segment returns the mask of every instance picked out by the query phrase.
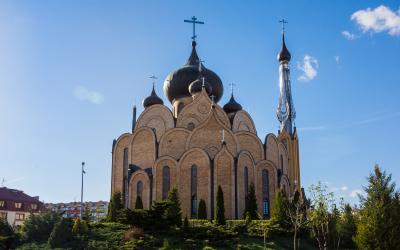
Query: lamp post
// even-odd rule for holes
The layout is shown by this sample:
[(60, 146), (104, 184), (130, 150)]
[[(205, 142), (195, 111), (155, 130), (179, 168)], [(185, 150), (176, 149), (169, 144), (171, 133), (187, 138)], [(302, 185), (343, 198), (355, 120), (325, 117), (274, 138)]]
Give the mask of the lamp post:
[(81, 199), (80, 214), (80, 219), (82, 219), (83, 205), (83, 176), (86, 172), (85, 173), (84, 168), (85, 162), (82, 162), (81, 175)]

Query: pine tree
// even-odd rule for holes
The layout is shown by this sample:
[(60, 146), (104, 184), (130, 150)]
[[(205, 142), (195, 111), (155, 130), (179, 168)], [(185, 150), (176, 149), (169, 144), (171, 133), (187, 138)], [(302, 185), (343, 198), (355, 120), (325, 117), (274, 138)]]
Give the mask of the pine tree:
[(245, 214), (248, 213), (250, 217), (250, 219), (255, 220), (259, 219), (259, 216), (257, 212), (257, 202), (256, 197), (254, 184), (252, 182), (249, 187), (248, 193), (246, 194), (245, 201), (245, 209), (243, 215), (244, 219), (245, 218)]
[(143, 204), (142, 199), (140, 195), (137, 195), (135, 203), (135, 209), (143, 209)]
[(122, 193), (118, 192), (114, 194), (113, 194), (112, 198), (109, 204), (108, 214), (107, 217), (109, 221), (114, 222), (117, 220), (118, 214), (123, 207), (121, 198), (121, 194)]
[(74, 224), (72, 228), (72, 231), (73, 235), (77, 235), (82, 236), (87, 235), (88, 231), (88, 227), (87, 224), (85, 220), (80, 220), (78, 217), (76, 220), (75, 218)]
[(284, 190), (283, 189), (279, 189), (278, 193), (276, 195), (274, 205), (271, 212), (271, 223), (277, 225), (280, 229), (287, 230), (290, 228), (290, 223), (286, 214), (286, 210), (288, 207), (288, 199)]
[(67, 219), (63, 218), (58, 222), (56, 223), (51, 234), (48, 240), (48, 244), (53, 248), (62, 247), (73, 239), (72, 234), (72, 228), (70, 219)]
[(225, 215), (224, 201), (223, 192), (221, 186), (218, 186), (218, 189), (216, 199), (216, 219), (215, 221), (216, 225), (224, 225), (226, 224)]
[(204, 200), (202, 199), (200, 199), (198, 209), (198, 214), (197, 218), (200, 219), (207, 219), (207, 215), (206, 204)]
[(189, 226), (189, 223), (188, 218), (189, 217), (185, 216), (183, 224), (183, 228), (184, 230), (188, 230)]
[(391, 181), (391, 175), (381, 171), (380, 167), (376, 165), (373, 173), (368, 178), (369, 186), (364, 188), (366, 196), (360, 196), (360, 204), (361, 206), (359, 222), (357, 224), (357, 231), (354, 239), (359, 249), (397, 249), (400, 245), (400, 229), (399, 220), (400, 215), (399, 194), (395, 189), (395, 183)]
[(337, 230), (340, 238), (339, 239), (338, 248), (343, 248), (354, 249), (355, 245), (352, 239), (356, 232), (356, 222), (355, 218), (353, 214), (353, 210), (349, 204), (345, 204), (340, 218), (337, 224)]
[(167, 199), (167, 203), (168, 205), (166, 209), (166, 217), (169, 225), (175, 225), (179, 227), (181, 226), (182, 222), (182, 214), (181, 209), (180, 202), (177, 189), (173, 188), (169, 193)]

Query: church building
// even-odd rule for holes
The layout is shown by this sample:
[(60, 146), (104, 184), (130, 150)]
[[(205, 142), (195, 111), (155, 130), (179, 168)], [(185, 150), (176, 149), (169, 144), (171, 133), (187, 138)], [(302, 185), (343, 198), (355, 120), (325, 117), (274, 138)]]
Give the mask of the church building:
[(245, 197), (252, 183), (255, 188), (258, 212), (262, 218), (269, 218), (277, 191), (281, 188), (289, 195), (301, 189), (300, 176), (298, 135), (294, 125), (295, 113), (292, 99), (289, 64), (291, 55), (286, 47), (284, 33), (282, 37), (282, 50), (278, 53), (279, 71), (279, 100), (277, 114), (280, 128), (277, 134), (271, 133), (264, 136), (258, 134), (252, 118), (235, 99), (232, 91), (229, 102), (223, 105), (219, 103), (224, 91), (224, 86), (218, 75), (210, 69), (206, 68), (196, 52), (195, 33), (192, 38), (192, 51), (186, 63), (169, 74), (164, 81), (164, 95), (171, 104), (172, 109), (165, 105), (154, 89), (154, 84), (150, 95), (143, 100), (144, 110), (136, 120), (136, 106), (133, 110), (132, 132), (121, 134), (113, 143), (112, 154), (112, 194), (121, 193), (125, 207), (134, 209), (137, 196), (141, 196), (144, 208), (148, 210), (153, 202), (165, 199), (172, 188), (177, 188), (179, 195), (183, 216), (196, 219), (199, 200), (205, 200), (208, 218), (214, 218), (217, 190), (220, 185), (224, 194), (225, 217), (229, 219), (241, 219), (245, 208)]

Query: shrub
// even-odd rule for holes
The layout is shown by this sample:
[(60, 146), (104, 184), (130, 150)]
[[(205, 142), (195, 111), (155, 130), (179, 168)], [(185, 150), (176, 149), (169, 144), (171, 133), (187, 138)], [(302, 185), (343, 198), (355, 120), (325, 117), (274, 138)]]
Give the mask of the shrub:
[(257, 212), (257, 203), (255, 191), (255, 188), (253, 183), (251, 183), (249, 187), (248, 193), (246, 194), (245, 199), (245, 208), (243, 216), (244, 218), (247, 212), (248, 213), (250, 217), (251, 220), (258, 220), (259, 218), (259, 216)]
[(206, 204), (204, 200), (202, 199), (200, 199), (198, 209), (198, 214), (197, 218), (200, 219), (207, 219), (207, 215)]
[(107, 217), (109, 221), (114, 222), (116, 221), (118, 217), (118, 213), (123, 209), (123, 206), (120, 192), (116, 192), (118, 193), (113, 194), (112, 199), (110, 200)]
[(47, 213), (35, 214), (31, 214), (24, 222), (21, 229), (22, 237), (24, 241), (31, 242), (46, 242), (48, 239), (53, 229), (55, 224), (61, 219), (60, 215), (54, 212), (49, 212)]
[(14, 248), (18, 241), (18, 238), (12, 227), (8, 223), (6, 220), (2, 219), (0, 219), (0, 249), (9, 249)]
[(225, 220), (225, 214), (224, 201), (223, 192), (221, 186), (218, 186), (218, 189), (216, 199), (216, 219), (215, 221), (216, 225), (225, 225), (226, 221)]
[(143, 209), (143, 203), (142, 199), (140, 195), (137, 195), (135, 203), (135, 209)]
[(181, 226), (182, 224), (182, 214), (180, 204), (180, 202), (177, 189), (175, 188), (174, 188), (169, 192), (167, 200), (166, 215), (167, 224), (173, 226), (171, 225)]
[(144, 232), (142, 228), (136, 227), (132, 227), (126, 231), (124, 235), (124, 239), (127, 240), (134, 238), (141, 237), (145, 236), (144, 235)]
[(48, 244), (53, 248), (60, 247), (62, 247), (73, 239), (72, 234), (72, 220), (63, 218), (57, 222), (54, 227), (53, 231), (52, 231), (48, 240)]
[(88, 226), (86, 221), (84, 220), (80, 220), (78, 217), (76, 220), (75, 218), (74, 224), (72, 228), (72, 231), (73, 235), (79, 236), (83, 236), (87, 235), (88, 231)]

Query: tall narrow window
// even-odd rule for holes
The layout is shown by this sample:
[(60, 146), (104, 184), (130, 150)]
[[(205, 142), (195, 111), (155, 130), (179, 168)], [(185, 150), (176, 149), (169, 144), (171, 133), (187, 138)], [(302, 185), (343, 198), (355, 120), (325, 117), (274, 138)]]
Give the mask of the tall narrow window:
[(128, 148), (124, 148), (123, 157), (123, 185), (122, 198), (122, 202), (124, 202), (125, 206), (127, 206), (128, 198), (128, 169), (129, 165), (128, 158), (128, 152), (129, 154)]
[(265, 219), (269, 218), (269, 180), (268, 171), (264, 169), (263, 171), (262, 169), (262, 192), (263, 210), (263, 219)]
[(244, 168), (244, 187), (245, 195), (249, 194), (248, 193), (248, 170), (247, 166), (245, 167)]
[(282, 171), (283, 174), (284, 165), (283, 164), (283, 157), (284, 156), (280, 155), (280, 167)]
[(170, 190), (170, 168), (168, 166), (164, 166), (162, 172), (162, 198), (163, 200), (166, 199)]
[(191, 168), (191, 216), (192, 218), (196, 218), (197, 216), (197, 166), (195, 165), (194, 164)]
[(144, 198), (142, 197), (143, 191), (143, 182), (141, 181), (140, 180), (137, 184), (137, 196), (141, 196), (139, 197)]

